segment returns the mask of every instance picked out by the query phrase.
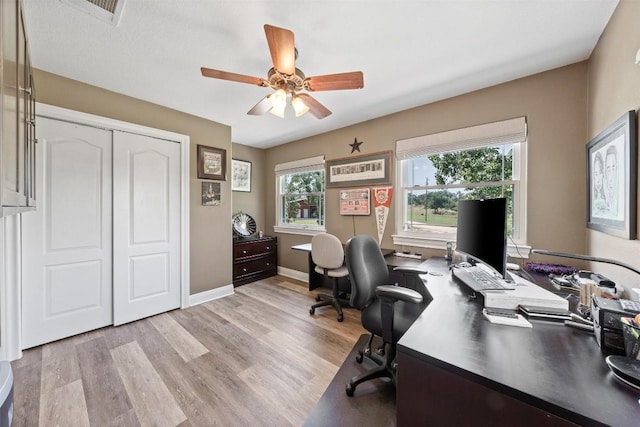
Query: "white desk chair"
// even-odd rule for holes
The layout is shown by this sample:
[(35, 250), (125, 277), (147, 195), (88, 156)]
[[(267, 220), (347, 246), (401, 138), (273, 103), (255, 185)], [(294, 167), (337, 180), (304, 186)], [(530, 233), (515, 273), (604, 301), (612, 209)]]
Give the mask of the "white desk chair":
[(317, 235), (312, 238), (312, 260), (316, 266), (315, 271), (326, 278), (333, 278), (332, 295), (322, 294), (318, 294), (316, 298), (319, 302), (313, 305), (310, 310), (310, 314), (313, 315), (316, 308), (330, 305), (334, 307), (338, 313), (337, 320), (342, 323), (343, 317), (342, 306), (349, 306), (348, 300), (339, 298), (340, 293), (339, 284), (340, 278), (344, 278), (349, 276), (348, 270), (344, 263), (344, 250), (341, 242), (336, 236), (326, 233)]

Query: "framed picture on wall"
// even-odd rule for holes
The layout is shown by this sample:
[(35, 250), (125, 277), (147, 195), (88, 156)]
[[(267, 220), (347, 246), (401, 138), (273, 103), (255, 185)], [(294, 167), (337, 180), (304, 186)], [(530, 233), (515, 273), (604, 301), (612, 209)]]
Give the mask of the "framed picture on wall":
[(386, 151), (370, 154), (330, 160), (326, 162), (326, 188), (362, 185), (370, 185), (391, 184), (391, 169), (392, 151)]
[(198, 179), (226, 180), (226, 150), (202, 145), (197, 145), (197, 157)]
[(637, 219), (637, 135), (636, 111), (628, 111), (621, 117), (587, 144), (587, 227), (596, 230), (627, 239), (635, 239), (636, 235)]
[(201, 198), (203, 206), (221, 206), (221, 184), (218, 182), (206, 182), (202, 182), (202, 189)]
[(232, 172), (231, 170), (232, 191), (249, 192), (251, 191), (252, 165), (251, 161), (246, 161), (242, 160), (232, 159)]
[(345, 189), (339, 191), (340, 203), (339, 212), (340, 210), (340, 215), (370, 215), (370, 192), (369, 188), (357, 188), (355, 189)]

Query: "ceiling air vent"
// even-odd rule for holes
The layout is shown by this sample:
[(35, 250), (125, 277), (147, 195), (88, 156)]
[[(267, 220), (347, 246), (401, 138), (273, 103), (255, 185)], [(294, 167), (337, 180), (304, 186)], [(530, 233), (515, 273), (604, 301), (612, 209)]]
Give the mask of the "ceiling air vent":
[(124, 6), (125, 0), (60, 0), (60, 1), (73, 7), (96, 18), (109, 23), (115, 26), (119, 24), (120, 19)]

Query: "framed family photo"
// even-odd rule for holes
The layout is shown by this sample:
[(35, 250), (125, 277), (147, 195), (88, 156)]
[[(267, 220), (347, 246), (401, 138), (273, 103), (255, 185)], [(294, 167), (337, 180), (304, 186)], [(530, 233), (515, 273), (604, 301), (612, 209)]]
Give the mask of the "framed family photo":
[(249, 192), (251, 191), (252, 164), (250, 161), (246, 161), (234, 159), (232, 159), (232, 170), (231, 174), (232, 180), (232, 191)]
[(587, 144), (587, 227), (596, 230), (627, 239), (635, 239), (637, 224), (637, 127), (635, 111), (628, 111)]
[(198, 179), (226, 180), (226, 150), (202, 145), (197, 145), (197, 157)]

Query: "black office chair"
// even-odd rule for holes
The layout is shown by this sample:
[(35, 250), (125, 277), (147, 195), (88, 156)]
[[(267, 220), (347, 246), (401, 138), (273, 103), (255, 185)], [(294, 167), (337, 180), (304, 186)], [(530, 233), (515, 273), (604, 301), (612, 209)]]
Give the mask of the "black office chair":
[[(361, 363), (364, 355), (374, 361), (378, 367), (362, 375), (352, 378), (346, 388), (347, 396), (353, 396), (356, 386), (361, 383), (376, 378), (387, 377), (396, 385), (396, 343), (422, 312), (432, 298), (419, 274), (427, 274), (425, 270), (413, 267), (397, 267), (393, 270), (403, 274), (405, 281), (404, 287), (389, 283), (389, 271), (383, 255), (376, 241), (370, 235), (356, 235), (347, 242), (345, 250), (346, 262), (351, 283), (351, 293), (350, 304), (361, 311), (362, 326), (371, 333), (366, 348), (360, 352), (355, 361)], [(371, 345), (375, 335), (383, 339), (383, 348), (376, 354), (371, 351)]]

